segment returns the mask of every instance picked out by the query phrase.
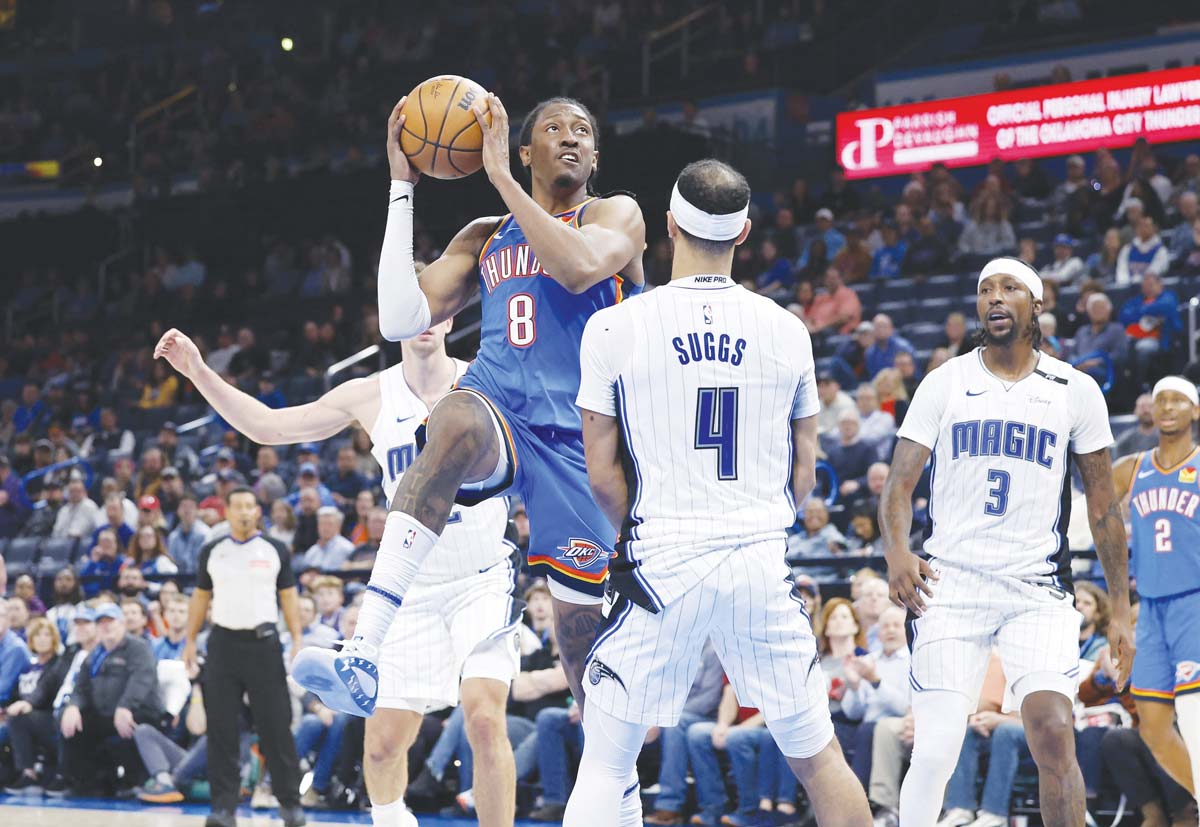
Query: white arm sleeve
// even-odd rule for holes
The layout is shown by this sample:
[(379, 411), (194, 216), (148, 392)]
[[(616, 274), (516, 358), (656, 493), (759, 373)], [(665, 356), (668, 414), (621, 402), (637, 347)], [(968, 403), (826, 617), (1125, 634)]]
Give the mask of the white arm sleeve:
[(431, 321), (431, 314), (427, 299), (420, 288), (414, 266), (413, 239), (413, 209), (414, 185), (405, 181), (391, 181), (388, 215), (378, 270), (377, 281), (380, 333), (387, 341), (398, 341), (414, 337), (428, 329)]

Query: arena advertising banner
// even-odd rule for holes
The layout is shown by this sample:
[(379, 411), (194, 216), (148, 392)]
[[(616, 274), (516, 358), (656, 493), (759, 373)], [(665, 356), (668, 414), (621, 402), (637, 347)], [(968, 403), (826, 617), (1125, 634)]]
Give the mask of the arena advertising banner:
[(1200, 139), (1200, 67), (1188, 67), (1108, 78), (842, 113), (837, 116), (836, 145), (838, 158), (848, 178), (872, 178), (923, 170), (938, 161), (952, 167), (982, 165), (997, 157), (1006, 160), (1057, 155), (1130, 146), (1141, 136), (1154, 143)]

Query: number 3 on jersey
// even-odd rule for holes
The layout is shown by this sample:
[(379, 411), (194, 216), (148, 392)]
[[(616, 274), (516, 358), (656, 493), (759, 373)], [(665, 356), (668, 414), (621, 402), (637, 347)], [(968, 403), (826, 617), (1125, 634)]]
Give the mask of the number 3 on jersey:
[(508, 340), (514, 347), (525, 348), (533, 344), (536, 339), (535, 303), (533, 295), (526, 293), (520, 293), (512, 295), (508, 302)]

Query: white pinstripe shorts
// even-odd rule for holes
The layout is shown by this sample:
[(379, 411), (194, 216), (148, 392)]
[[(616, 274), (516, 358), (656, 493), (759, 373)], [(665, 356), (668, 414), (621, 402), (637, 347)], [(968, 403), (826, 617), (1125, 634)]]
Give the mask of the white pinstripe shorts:
[(701, 661), (704, 644), (710, 638), (742, 706), (757, 706), (769, 722), (800, 716), (799, 728), (832, 731), (824, 676), (819, 665), (816, 642), (801, 598), (792, 592), (783, 540), (771, 540), (735, 548), (701, 583), (654, 615), (619, 596), (610, 610), (589, 656), (583, 684), (589, 703), (626, 722), (649, 726), (676, 726)]
[(981, 572), (934, 559), (929, 563), (940, 579), (932, 586), (934, 597), (926, 597), (926, 612), (918, 619), (909, 613), (908, 634), (912, 653), (910, 679), (915, 692), (939, 689), (960, 692), (977, 704), (992, 648), (998, 649), (1008, 686), (1005, 708), (1018, 708), (1027, 693), (1040, 690), (1056, 691), (1073, 698), (1079, 677), (1079, 634), (1081, 615), (1076, 611), (1071, 593), (1050, 585), (1038, 585), (1012, 577)]
[(464, 677), (486, 677), (508, 683), (519, 668), (516, 631), (525, 603), (515, 595), (515, 568), (511, 560), (506, 560), (478, 574), (446, 582), (430, 584), (417, 581), (406, 594), (380, 650), (378, 707), (425, 712), (458, 704), (460, 680)]

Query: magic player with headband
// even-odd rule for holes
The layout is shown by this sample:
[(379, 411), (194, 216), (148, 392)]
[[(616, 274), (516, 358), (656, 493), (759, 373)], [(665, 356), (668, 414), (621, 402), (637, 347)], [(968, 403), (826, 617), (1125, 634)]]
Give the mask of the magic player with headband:
[(1200, 481), (1197, 476), (1200, 459), (1193, 432), (1200, 415), (1200, 401), (1195, 384), (1179, 376), (1167, 376), (1153, 386), (1153, 415), (1159, 442), (1155, 449), (1119, 459), (1113, 470), (1118, 497), (1130, 494), (1132, 568), (1141, 602), (1130, 690), (1139, 712), (1139, 732), (1161, 767), (1178, 783), (1197, 797), (1196, 779), (1200, 777)]
[[(991, 649), (997, 648), (1039, 770), (1041, 811), (1047, 827), (1078, 827), (1085, 819), (1085, 788), (1075, 756), (1072, 704), (1078, 679), (1078, 612), (1074, 610), (1066, 530), (1071, 508), (1071, 461), (1078, 464), (1086, 495), (1089, 521), (1113, 607), (1108, 636), (1122, 686), (1132, 663), (1128, 571), (1124, 524), (1112, 483), (1111, 438), (1106, 401), (1094, 379), (1039, 350), (1042, 283), (1036, 271), (1017, 259), (997, 258), (985, 265), (978, 278), (977, 307), (981, 331), (980, 346), (932, 371), (917, 389), (903, 423), (879, 509), (893, 601), (908, 608), (915, 737), (911, 767), (902, 785), (899, 822), (907, 827), (931, 827), (937, 821), (946, 786), (958, 758), (970, 714), (974, 713)], [(931, 458), (930, 532), (924, 546), (928, 562), (909, 551), (913, 489)]]
[[(293, 675), (330, 707), (369, 716), (375, 702), (378, 648), (399, 605), (445, 526), (454, 504), (478, 502), (508, 491), (522, 496), (530, 519), (529, 561), (534, 573), (548, 577), (555, 605), (555, 628), (563, 664), (577, 700), (583, 701), (580, 679), (583, 658), (599, 624), (603, 582), (612, 548), (610, 527), (588, 490), (579, 415), (574, 403), (579, 383), (579, 340), (591, 314), (641, 290), (645, 227), (637, 202), (627, 195), (597, 198), (588, 187), (597, 165), (597, 126), (591, 113), (579, 102), (557, 97), (537, 105), (522, 125), (519, 154), (533, 181), (529, 193), (510, 174), (508, 117), (498, 98), (491, 94), (473, 106), (484, 133), (483, 166), (511, 213), (470, 222), (417, 279), (413, 262), (413, 206), (417, 176), (398, 145), (402, 100), (389, 119), (387, 147), (392, 183), (378, 278), (380, 330), (389, 341), (410, 338), (457, 313), (478, 291), (483, 302), (480, 353), (457, 385), (429, 414), (422, 451), (399, 483), (359, 618), (356, 635), (340, 653), (306, 648), (298, 657)], [(631, 786), (625, 823), (640, 821), (640, 800)]]
[(849, 768), (835, 738), (816, 641), (802, 602), (793, 592), (785, 556), (785, 533), (815, 482), (818, 400), (811, 342), (804, 324), (774, 303), (735, 284), (730, 275), (735, 247), (748, 236), (750, 189), (743, 175), (722, 162), (704, 159), (679, 173), (666, 225), (674, 246), (670, 284), (593, 315), (582, 342), (579, 400), (591, 487), (620, 538), (609, 575), (614, 599), (587, 662), (584, 752), (564, 821), (565, 827), (614, 824), (627, 779), (650, 727), (676, 727), (709, 639), (739, 699), (759, 709), (790, 767), (803, 784), (821, 827), (868, 827), (871, 817), (864, 790)]

